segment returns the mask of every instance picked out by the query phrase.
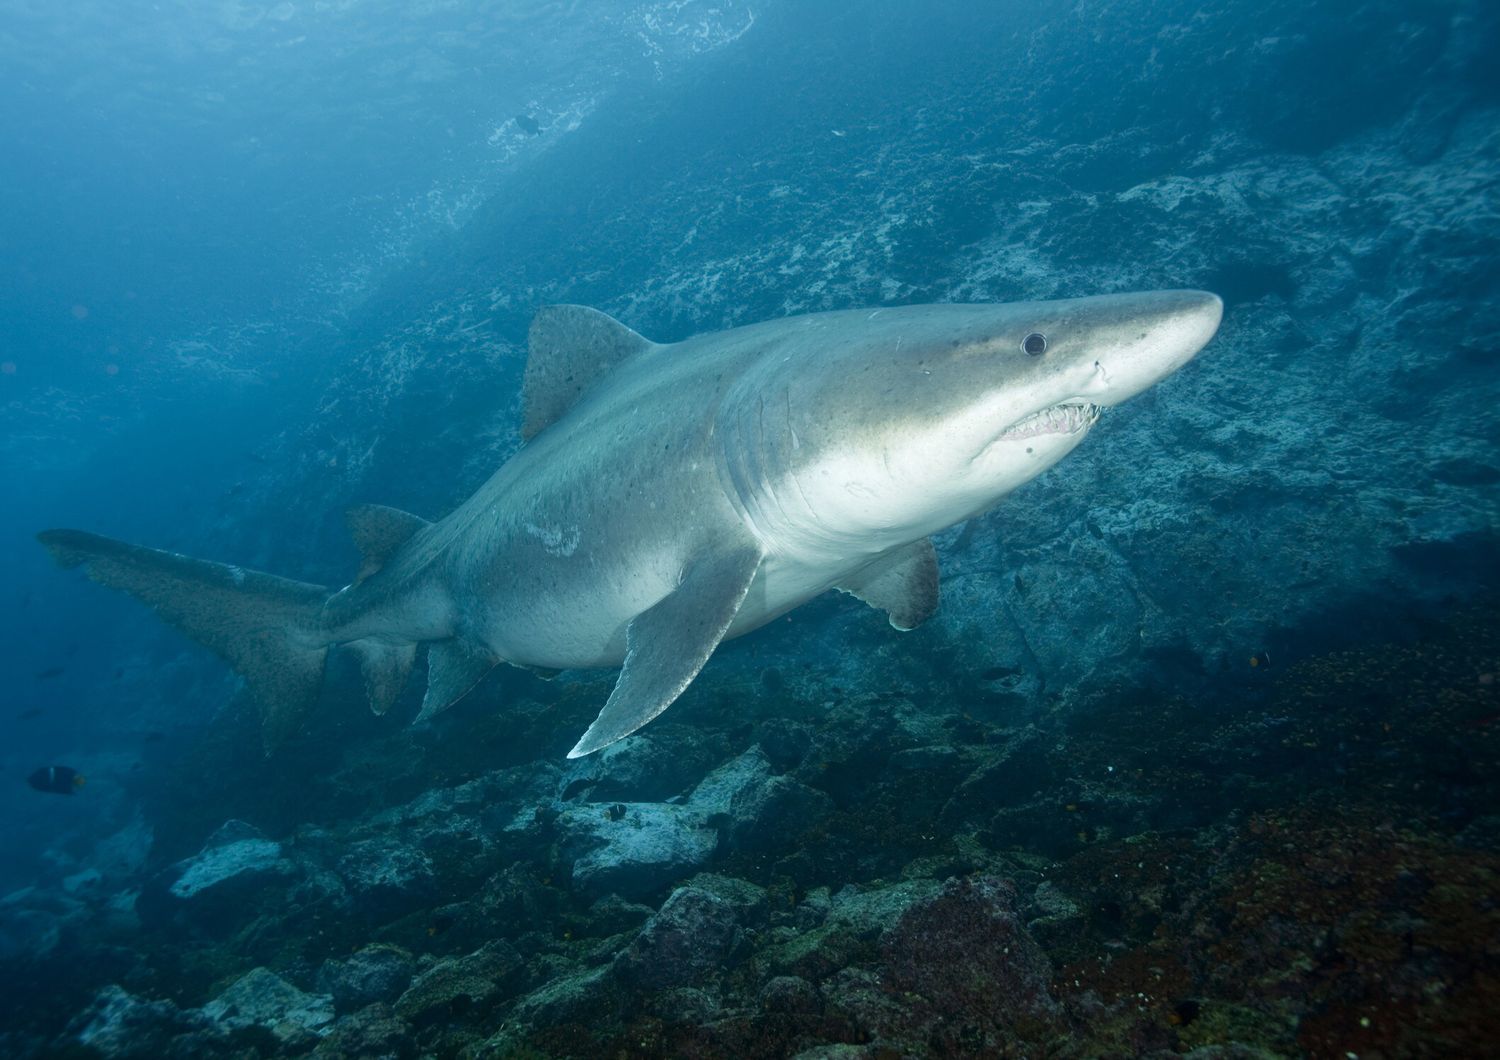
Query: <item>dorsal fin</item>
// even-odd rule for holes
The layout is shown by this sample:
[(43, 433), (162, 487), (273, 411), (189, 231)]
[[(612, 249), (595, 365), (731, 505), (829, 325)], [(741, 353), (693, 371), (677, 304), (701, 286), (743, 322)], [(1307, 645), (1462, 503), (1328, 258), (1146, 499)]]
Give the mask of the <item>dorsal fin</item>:
[(529, 354), (523, 381), (523, 440), (529, 440), (560, 417), (577, 402), (580, 396), (623, 360), (636, 353), (652, 348), (656, 345), (602, 312), (584, 306), (554, 305), (540, 308), (529, 330)]
[(346, 512), (346, 520), (352, 538), (361, 555), (362, 563), (355, 580), (356, 585), (380, 570), (394, 553), (416, 533), (431, 524), (418, 516), (390, 507), (374, 504), (355, 506)]

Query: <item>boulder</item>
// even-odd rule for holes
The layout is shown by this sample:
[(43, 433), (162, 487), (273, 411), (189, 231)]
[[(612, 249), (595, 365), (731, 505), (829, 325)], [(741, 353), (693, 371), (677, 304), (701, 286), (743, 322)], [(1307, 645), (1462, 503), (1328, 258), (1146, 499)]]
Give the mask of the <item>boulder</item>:
[(627, 949), (617, 957), (612, 967), (615, 975), (623, 984), (649, 990), (691, 985), (704, 980), (723, 967), (740, 942), (741, 931), (731, 902), (703, 888), (687, 886), (676, 889)]
[(99, 892), (102, 888), (103, 876), (97, 869), (88, 868), (64, 877), (61, 882), (63, 891), (70, 895), (85, 895)]
[(692, 878), (686, 886), (705, 891), (729, 903), (738, 922), (743, 926), (758, 927), (769, 919), (769, 898), (765, 888), (746, 880), (714, 873), (702, 873)]
[(315, 1038), (325, 1034), (335, 1015), (333, 1000), (329, 995), (304, 992), (262, 966), (247, 973), (201, 1009), (202, 1015), (227, 1031), (254, 1027), (266, 1028), (287, 1047), (311, 1046)]
[(564, 800), (579, 799), (590, 801), (659, 802), (685, 791), (699, 774), (693, 755), (685, 756), (650, 736), (642, 734), (617, 742), (594, 754), (570, 761), (559, 782), (559, 797)]
[(303, 862), (291, 856), (284, 844), (269, 838), (247, 823), (231, 819), (214, 832), (197, 854), (172, 864), (145, 883), (133, 908), (143, 926), (155, 930), (183, 930), (220, 936), (236, 932), (271, 905), (282, 908), (290, 904), (289, 893), (304, 877)]
[(528, 1032), (565, 1024), (597, 1025), (615, 1018), (621, 1010), (620, 992), (609, 967), (601, 967), (554, 978), (519, 999), (508, 1016), (506, 1028), (485, 1044), (483, 1055), (526, 1055), (526, 1040)]
[(653, 916), (655, 911), (651, 907), (628, 901), (617, 894), (611, 893), (595, 901), (588, 911), (588, 923), (593, 934), (600, 936), (610, 936), (638, 928)]
[(416, 1025), (442, 1020), (497, 998), (518, 978), (523, 962), (516, 950), (504, 941), (497, 940), (466, 956), (441, 960), (416, 977), (394, 1005), (396, 1015)]
[(1042, 944), (1061, 943), (1069, 937), (1075, 937), (1081, 933), (1084, 921), (1083, 913), (1079, 906), (1049, 880), (1043, 880), (1035, 889), (1027, 912), (1027, 931)]
[(27, 887), (0, 898), (0, 961), (35, 959), (46, 956), (56, 949), (62, 937), (63, 927), (80, 913), (81, 907), (78, 901), (57, 892), (45, 891), (36, 887)]
[(759, 1006), (764, 1012), (803, 1015), (817, 1013), (821, 1007), (821, 1001), (817, 989), (806, 980), (795, 976), (775, 976), (768, 980), (759, 993)]
[(958, 1021), (983, 1021), (991, 1030), (1009, 1035), (1023, 1029), (1037, 1030), (1058, 1019), (1060, 1008), (1048, 991), (1053, 969), (1042, 950), (1027, 932), (1018, 913), (1016, 890), (1007, 880), (988, 875), (950, 879), (938, 893), (915, 903), (883, 934), (880, 944), (889, 988), (921, 995), (937, 1014)]
[(198, 854), (179, 862), (170, 871), (170, 880), (166, 889), (171, 898), (187, 903), (235, 903), (269, 883), (287, 879), (295, 873), (296, 866), (284, 853), (282, 845), (266, 837), (257, 829), (243, 821), (229, 820), (212, 834)]
[(338, 872), (357, 910), (376, 920), (388, 920), (408, 913), (430, 902), (436, 893), (436, 875), (430, 858), (422, 851), (393, 838), (381, 836), (353, 843), (338, 861)]
[(367, 946), (342, 960), (330, 959), (324, 962), (318, 973), (317, 984), (319, 990), (331, 996), (338, 1011), (348, 1014), (377, 1002), (393, 1003), (410, 986), (416, 970), (416, 963), (408, 951), (385, 943)]
[(688, 806), (701, 812), (720, 828), (729, 846), (738, 849), (753, 849), (794, 838), (831, 814), (835, 806), (829, 796), (789, 776), (775, 775), (770, 759), (757, 745), (711, 773), (697, 786), (688, 801)]
[(90, 1004), (71, 1021), (65, 1035), (67, 1041), (94, 1051), (110, 1060), (157, 1060), (168, 1052), (172, 1040), (180, 1035), (205, 1030), (211, 1023), (197, 1010), (181, 1010), (169, 1000), (152, 1001), (135, 996), (117, 985), (109, 985), (99, 991)]
[(723, 1006), (714, 991), (695, 987), (678, 986), (667, 988), (656, 993), (646, 1000), (644, 1011), (668, 1024), (698, 1028), (711, 1023), (723, 1015)]
[(410, 1026), (393, 1014), (387, 1004), (375, 1003), (339, 1019), (313, 1051), (312, 1056), (329, 1060), (357, 1057), (363, 1060), (407, 1060), (418, 1053)]
[(572, 882), (575, 889), (587, 895), (602, 895), (612, 891), (631, 899), (646, 896), (680, 879), (707, 863), (718, 846), (718, 834), (705, 823), (702, 815), (689, 807), (662, 803), (625, 803), (607, 806), (588, 804), (566, 807), (557, 818), (563, 856), (572, 858)]
[(733, 817), (736, 803), (744, 801), (773, 777), (774, 771), (769, 759), (759, 746), (755, 746), (713, 770), (698, 784), (689, 797), (689, 805), (707, 815), (724, 814)]
[(914, 879), (879, 888), (863, 888), (850, 884), (831, 897), (822, 888), (809, 894), (805, 911), (800, 906), (793, 926), (775, 928), (775, 943), (764, 951), (765, 966), (774, 974), (788, 974), (819, 981), (850, 965), (875, 946), (882, 933), (910, 907), (937, 892), (940, 885), (930, 880)]

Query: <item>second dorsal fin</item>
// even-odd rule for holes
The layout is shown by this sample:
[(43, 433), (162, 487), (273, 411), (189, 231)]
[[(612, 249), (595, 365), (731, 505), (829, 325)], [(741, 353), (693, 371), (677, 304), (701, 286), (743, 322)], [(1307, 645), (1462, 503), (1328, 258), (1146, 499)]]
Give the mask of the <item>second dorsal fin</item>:
[(382, 568), (393, 554), (416, 533), (431, 524), (422, 518), (398, 509), (376, 504), (354, 506), (346, 512), (346, 520), (353, 540), (361, 555), (361, 566), (355, 580), (356, 585)]
[(539, 309), (529, 331), (529, 353), (523, 383), (523, 412), (522, 439), (529, 440), (562, 416), (589, 388), (626, 358), (656, 345), (602, 312), (579, 305), (552, 305)]

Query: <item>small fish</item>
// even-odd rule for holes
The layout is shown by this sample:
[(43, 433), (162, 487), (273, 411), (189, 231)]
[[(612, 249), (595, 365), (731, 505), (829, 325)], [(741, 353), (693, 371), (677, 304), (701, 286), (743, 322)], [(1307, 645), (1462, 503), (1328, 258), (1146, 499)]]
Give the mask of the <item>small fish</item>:
[(1249, 657), (1249, 667), (1254, 668), (1269, 667), (1271, 663), (1270, 655), (1268, 651), (1263, 650)]
[(35, 680), (45, 680), (54, 679), (60, 676), (65, 672), (63, 666), (52, 666), (37, 672), (35, 675)]
[(42, 792), (63, 795), (72, 795), (85, 784), (85, 777), (70, 767), (54, 765), (39, 768), (27, 778), (28, 784), (34, 789)]

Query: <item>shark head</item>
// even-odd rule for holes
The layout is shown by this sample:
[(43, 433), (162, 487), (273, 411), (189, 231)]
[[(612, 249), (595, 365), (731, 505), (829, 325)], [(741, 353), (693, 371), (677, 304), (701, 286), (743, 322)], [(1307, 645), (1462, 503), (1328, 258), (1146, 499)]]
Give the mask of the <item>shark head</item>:
[(998, 305), (935, 305), (821, 315), (787, 339), (784, 355), (773, 362), (776, 379), (756, 378), (764, 398), (751, 424), (742, 416), (735, 432), (739, 455), (728, 468), (749, 515), (762, 531), (807, 551), (880, 551), (978, 514), (1061, 459), (1084, 439), (1105, 409), (1144, 391), (1188, 362), (1214, 335), (1222, 317), (1222, 301), (1206, 291), (1177, 290)]

